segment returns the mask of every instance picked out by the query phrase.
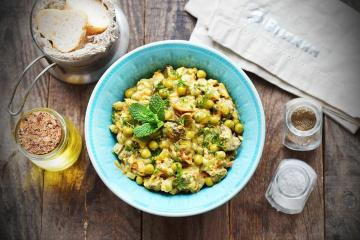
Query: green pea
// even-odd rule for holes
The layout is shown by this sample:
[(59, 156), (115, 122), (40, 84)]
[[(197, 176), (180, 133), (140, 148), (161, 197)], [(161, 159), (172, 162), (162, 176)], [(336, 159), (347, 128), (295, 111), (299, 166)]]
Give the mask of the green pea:
[(226, 153), (223, 151), (218, 151), (215, 153), (215, 157), (218, 159), (224, 159), (226, 157)]
[(205, 184), (209, 187), (213, 186), (214, 185), (213, 181), (210, 177), (206, 177), (208, 178), (205, 178)]
[(180, 87), (176, 87), (178, 88), (176, 89), (179, 96), (183, 96), (186, 95), (187, 89), (185, 86), (178, 86)]
[(173, 85), (173, 81), (169, 79), (165, 79), (164, 81), (163, 79), (163, 84), (166, 88), (171, 89), (172, 89), (174, 84)]
[(194, 157), (194, 163), (199, 166), (203, 163), (203, 156), (202, 156), (198, 154), (197, 153)]
[(123, 131), (126, 136), (131, 136), (133, 133), (133, 129), (130, 127), (125, 127), (124, 126)]
[(149, 148), (154, 151), (155, 150), (159, 147), (158, 143), (155, 141), (151, 141), (149, 144)]
[(182, 169), (182, 167), (181, 163), (177, 162), (173, 162), (175, 163), (172, 163), (171, 167), (173, 170), (174, 171), (178, 171)]
[(170, 144), (169, 145), (169, 141), (165, 140), (162, 140), (160, 143), (160, 148), (164, 149), (165, 148), (169, 148)]
[(153, 165), (151, 164), (146, 164), (144, 168), (144, 174), (147, 175), (151, 175), (154, 171), (155, 170)]
[(218, 115), (214, 115), (210, 117), (209, 122), (213, 125), (218, 125), (220, 122), (220, 117)]
[(204, 106), (205, 109), (210, 109), (214, 106), (214, 102), (210, 99), (209, 99), (205, 101), (203, 106)]
[(151, 153), (149, 149), (145, 148), (141, 150), (140, 153), (141, 157), (144, 158), (150, 158), (151, 157)]
[(209, 150), (213, 152), (214, 152), (219, 150), (219, 148), (216, 144), (212, 144), (209, 146)]
[(243, 133), (243, 131), (244, 129), (242, 124), (241, 123), (237, 123), (235, 126), (235, 132), (239, 134)]
[(142, 185), (143, 182), (143, 178), (141, 176), (137, 176), (136, 179), (136, 183), (140, 185)]
[(205, 71), (203, 70), (198, 70), (196, 75), (197, 75), (198, 78), (206, 78), (207, 75)]
[(195, 132), (193, 131), (187, 131), (186, 134), (186, 138), (191, 139), (195, 137)]
[(231, 120), (226, 120), (224, 123), (224, 125), (231, 129), (234, 129), (234, 122)]

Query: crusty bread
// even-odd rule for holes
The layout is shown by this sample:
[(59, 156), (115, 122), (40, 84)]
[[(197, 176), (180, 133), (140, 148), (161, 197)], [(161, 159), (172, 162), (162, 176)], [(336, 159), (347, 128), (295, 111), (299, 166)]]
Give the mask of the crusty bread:
[(87, 30), (87, 34), (90, 35), (100, 34), (106, 30), (110, 24), (110, 18), (107, 10), (103, 3), (98, 0), (66, 0), (66, 8), (69, 9), (81, 11), (87, 15), (88, 19)]
[(82, 47), (86, 40), (86, 36), (87, 16), (83, 13), (78, 11), (72, 10), (45, 9), (38, 12), (35, 21), (36, 27), (41, 34), (47, 39), (52, 42), (53, 47), (60, 51), (65, 53), (73, 51)]

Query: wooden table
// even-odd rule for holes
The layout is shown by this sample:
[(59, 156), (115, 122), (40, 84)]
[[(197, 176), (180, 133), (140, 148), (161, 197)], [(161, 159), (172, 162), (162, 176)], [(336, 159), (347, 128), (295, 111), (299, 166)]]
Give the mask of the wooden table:
[[(0, 11), (0, 71), (1, 81), (0, 94), (1, 98), (0, 163), (0, 239), (45, 239), (151, 239), (155, 240), (170, 239), (359, 239), (360, 235), (360, 134), (352, 135), (325, 116), (323, 142), (321, 147), (314, 151), (305, 153), (292, 152), (284, 148), (281, 143), (282, 113), (284, 104), (294, 97), (251, 73), (248, 73), (260, 95), (265, 109), (267, 130), (266, 143), (261, 162), (255, 174), (245, 188), (229, 202), (211, 212), (193, 217), (179, 218), (164, 218), (144, 213), (128, 205), (116, 197), (101, 181), (92, 167), (85, 148), (77, 164), (64, 172), (52, 173), (44, 171), (31, 164), (17, 149), (11, 136), (16, 120), (6, 113), (6, 105), (16, 79), (21, 71), (37, 54), (29, 30), (29, 17), (32, 1), (26, 0), (2, 1)], [(189, 39), (196, 20), (184, 11), (185, 0), (121, 0), (121, 5), (129, 21), (131, 34), (129, 50), (151, 42), (167, 39)], [(315, 169), (318, 175), (317, 184), (303, 212), (298, 215), (287, 215), (276, 212), (265, 200), (264, 194), (276, 167), (283, 158), (302, 158)], [(82, 86), (71, 86), (58, 81), (47, 75), (37, 84), (27, 102), (25, 110), (42, 106), (48, 106), (69, 117), (83, 133), (84, 117), (88, 100), (94, 85)], [(34, 76), (41, 69), (38, 65), (29, 75)], [(29, 80), (20, 90), (22, 94), (29, 85)]]

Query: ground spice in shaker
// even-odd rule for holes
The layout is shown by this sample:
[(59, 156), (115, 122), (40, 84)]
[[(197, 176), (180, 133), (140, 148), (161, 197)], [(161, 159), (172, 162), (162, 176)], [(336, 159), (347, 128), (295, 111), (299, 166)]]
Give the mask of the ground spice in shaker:
[(24, 117), (19, 123), (19, 126), (17, 130), (17, 137), (18, 141), (25, 150), (32, 154), (37, 155), (42, 155), (47, 154), (54, 150), (60, 143), (62, 138), (62, 129), (61, 124), (55, 117), (48, 113), (39, 111), (40, 112), (33, 112)]
[(291, 122), (293, 126), (299, 130), (303, 131), (307, 131), (313, 128), (315, 128), (314, 127), (316, 123), (316, 115), (310, 108), (304, 107), (299, 107), (293, 111), (291, 117)]
[(307, 151), (312, 150), (316, 148), (321, 144), (322, 134), (322, 111), (321, 106), (310, 100), (303, 98), (297, 98), (288, 102), (285, 107), (284, 122), (283, 144), (290, 149), (300, 151)]

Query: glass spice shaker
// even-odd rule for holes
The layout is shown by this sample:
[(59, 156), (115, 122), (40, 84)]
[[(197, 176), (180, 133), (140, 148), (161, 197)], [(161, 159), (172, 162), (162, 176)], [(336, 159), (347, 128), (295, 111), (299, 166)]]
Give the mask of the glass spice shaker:
[(23, 115), (18, 121), (15, 130), (15, 140), (21, 152), (36, 165), (46, 170), (54, 172), (64, 170), (74, 164), (78, 159), (82, 149), (82, 139), (80, 134), (71, 121), (61, 116), (60, 114), (53, 110), (48, 108), (37, 108), (31, 110)]
[(288, 102), (285, 107), (284, 122), (283, 140), (283, 144), (288, 148), (293, 150), (302, 151), (308, 151), (313, 150), (320, 146), (322, 139), (322, 119), (323, 119), (321, 106), (310, 100), (303, 98), (297, 98)]
[(307, 200), (313, 189), (316, 182), (317, 175), (313, 169), (309, 165), (302, 161), (295, 159), (285, 159), (280, 163), (272, 180), (266, 192), (265, 196), (268, 201), (271, 205), (273, 207), (279, 211), (289, 214), (296, 214), (302, 212)]

